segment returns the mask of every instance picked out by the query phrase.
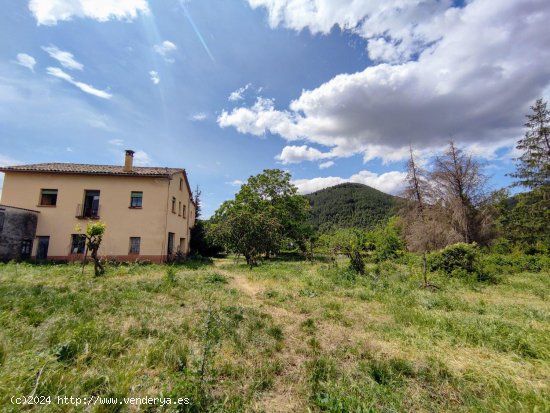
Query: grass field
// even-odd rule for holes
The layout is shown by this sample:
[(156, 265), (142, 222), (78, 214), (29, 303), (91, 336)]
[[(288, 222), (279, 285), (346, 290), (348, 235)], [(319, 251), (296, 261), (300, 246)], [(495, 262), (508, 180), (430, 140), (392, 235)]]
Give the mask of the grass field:
[(429, 412), (491, 411), (498, 412), (550, 412), (550, 274), (546, 272), (505, 276), (498, 285), (473, 283), (433, 276), (440, 290), (419, 289), (420, 278), (406, 266), (390, 264), (377, 267), (376, 276), (359, 277), (346, 270), (346, 264), (311, 263), (296, 261), (272, 261), (252, 270), (227, 258), (208, 263), (193, 263), (186, 266), (110, 266), (105, 277), (93, 278), (90, 266), (84, 276), (77, 265), (35, 266), (24, 264), (0, 264), (0, 411), (67, 411), (176, 411), (174, 406), (103, 405), (87, 406), (58, 405), (24, 406), (11, 404), (10, 396), (189, 397), (191, 404), (179, 406), (180, 411), (259, 412), (396, 412), (400, 411)]

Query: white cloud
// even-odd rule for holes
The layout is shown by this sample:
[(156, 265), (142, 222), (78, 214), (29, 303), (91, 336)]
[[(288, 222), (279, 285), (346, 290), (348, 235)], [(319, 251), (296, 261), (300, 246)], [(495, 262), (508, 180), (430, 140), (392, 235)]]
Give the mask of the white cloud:
[(17, 56), (17, 61), (16, 63), (24, 67), (25, 67), (34, 72), (34, 67), (36, 64), (36, 60), (31, 56), (27, 54), (23, 53), (18, 53)]
[(236, 187), (239, 187), (243, 185), (245, 183), (241, 180), (232, 180), (234, 181), (226, 182), (226, 184)]
[(326, 169), (331, 167), (335, 165), (336, 164), (332, 161), (327, 161), (319, 164), (319, 169)]
[(322, 152), (314, 148), (304, 145), (300, 146), (285, 146), (280, 154), (275, 158), (285, 164), (299, 163), (303, 161), (312, 161), (317, 160), (324, 159), (331, 156), (331, 154)]
[(134, 164), (137, 166), (148, 166), (152, 164), (152, 160), (150, 156), (144, 151), (143, 150), (139, 150), (134, 153)]
[(160, 83), (160, 79), (159, 75), (157, 71), (152, 70), (152, 71), (149, 72), (150, 77), (152, 82), (156, 85)]
[(154, 47), (155, 52), (162, 56), (167, 62), (172, 63), (174, 62), (174, 59), (170, 57), (171, 54), (177, 50), (177, 46), (172, 42), (166, 40), (161, 43), (162, 44), (156, 45)]
[(228, 98), (229, 101), (236, 101), (243, 100), (245, 92), (253, 85), (249, 82), (248, 84), (232, 92)]
[[(252, 7), (268, 7), (271, 26), (283, 25), (298, 30), (308, 28), (313, 32), (327, 33), (334, 24), (368, 37), (365, 31), (372, 30), (374, 34), (387, 27), (389, 39), (402, 39), (398, 23), (406, 16), (405, 24), (426, 35), (429, 45), (410, 48), (400, 56), (418, 54), (418, 58), (397, 64), (378, 64), (356, 73), (339, 75), (315, 89), (305, 91), (284, 110), (276, 109), (273, 100), (261, 98), (251, 107), (238, 107), (229, 112), (223, 111), (217, 121), (221, 127), (234, 126), (238, 132), (261, 136), (267, 133), (277, 134), (289, 141), (299, 140), (327, 147), (334, 156), (348, 156), (359, 153), (368, 161), (377, 157), (389, 162), (406, 158), (406, 149), (410, 143), (420, 150), (434, 149), (444, 144), (452, 137), (466, 146), (475, 143), (494, 150), (509, 145), (511, 139), (521, 136), (522, 125), (530, 104), (550, 85), (550, 47), (550, 32), (544, 23), (550, 19), (550, 2), (541, 0), (503, 0), (496, 3), (489, 0), (471, 0), (461, 9), (449, 7), (450, 1), (399, 2), (403, 15), (396, 16), (393, 2), (376, 3), (357, 0), (343, 8), (342, 1), (302, 0), (249, 0)], [(370, 13), (373, 7), (381, 8), (375, 14)]]
[(372, 60), (380, 60), (390, 62), (404, 61), (440, 37), (437, 29), (442, 25), (442, 19), (456, 13), (457, 9), (452, 7), (452, 0), (423, 0), (415, 1), (393, 0), (378, 1), (366, 0), (278, 0), (247, 0), (251, 7), (256, 8), (262, 7), (267, 10), (269, 23), (272, 28), (281, 26), (299, 31), (307, 29), (312, 33), (328, 34), (335, 25), (344, 31), (350, 31), (367, 40), (367, 49)]
[(115, 146), (122, 147), (124, 143), (124, 140), (120, 139), (112, 139), (108, 141), (109, 144)]
[(193, 114), (190, 118), (190, 120), (195, 121), (202, 121), (206, 120), (208, 116), (206, 113), (202, 112), (200, 112)]
[(83, 70), (84, 65), (75, 60), (74, 55), (69, 52), (61, 50), (55, 46), (51, 45), (52, 46), (43, 46), (42, 49), (50, 55), (54, 59), (58, 61), (63, 67), (74, 70)]
[(320, 177), (309, 179), (302, 179), (294, 180), (293, 183), (297, 187), (300, 194), (306, 194), (339, 184), (348, 182), (365, 184), (386, 193), (397, 194), (403, 189), (406, 176), (404, 172), (393, 171), (381, 174), (378, 174), (367, 170), (363, 170), (355, 174), (348, 178), (336, 177)]
[(73, 152), (73, 149), (70, 147), (66, 147), (66, 151), (69, 152)]
[(75, 86), (84, 92), (104, 99), (109, 99), (113, 96), (106, 91), (97, 89), (92, 86), (82, 82), (76, 81), (68, 74), (59, 68), (52, 67), (48, 67), (46, 70), (49, 75), (62, 79)]
[(58, 21), (68, 21), (75, 17), (82, 18), (88, 18), (103, 22), (113, 19), (122, 20), (134, 20), (140, 13), (145, 14), (149, 14), (149, 9), (147, 0), (119, 0), (115, 1), (111, 0), (30, 0), (28, 6), (37, 21), (38, 25), (56, 25)]

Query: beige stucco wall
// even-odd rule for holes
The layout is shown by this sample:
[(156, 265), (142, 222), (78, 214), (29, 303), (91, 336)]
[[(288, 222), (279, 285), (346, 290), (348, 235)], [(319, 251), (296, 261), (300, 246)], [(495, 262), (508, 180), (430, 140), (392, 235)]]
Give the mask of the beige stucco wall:
[[(183, 177), (183, 173), (174, 175), (172, 179), (164, 178), (70, 174), (55, 174), (16, 172), (9, 172), (5, 174), (2, 196), (2, 203), (18, 207), (39, 210), (40, 214), (36, 236), (50, 236), (48, 257), (66, 257), (70, 252), (72, 234), (76, 233), (75, 226), (79, 224), (83, 230), (88, 220), (76, 218), (78, 205), (83, 204), (84, 190), (100, 190), (100, 219), (108, 225), (100, 250), (101, 256), (127, 256), (129, 252), (129, 237), (141, 237), (140, 256), (166, 256), (168, 232), (173, 232), (175, 236), (174, 252), (176, 251), (181, 237), (186, 239), (184, 252), (188, 253), (189, 237), (189, 213), (185, 218), (171, 212), (171, 197), (175, 196), (178, 202), (186, 203), (188, 210), (192, 208), (188, 190), (184, 180), (183, 190), (179, 190), (179, 182)], [(41, 189), (58, 189), (57, 205), (53, 207), (38, 206)], [(131, 191), (143, 191), (143, 209), (129, 209)], [(37, 243), (35, 241), (33, 256), (36, 255)]]

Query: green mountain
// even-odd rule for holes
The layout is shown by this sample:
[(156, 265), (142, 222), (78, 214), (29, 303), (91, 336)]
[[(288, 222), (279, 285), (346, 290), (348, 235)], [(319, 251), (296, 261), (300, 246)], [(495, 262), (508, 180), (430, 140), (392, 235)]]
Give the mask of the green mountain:
[(394, 211), (397, 202), (397, 198), (366, 185), (353, 183), (344, 183), (309, 194), (304, 196), (310, 201), (312, 215), (311, 219), (314, 227), (322, 232), (340, 228), (373, 228), (391, 216)]

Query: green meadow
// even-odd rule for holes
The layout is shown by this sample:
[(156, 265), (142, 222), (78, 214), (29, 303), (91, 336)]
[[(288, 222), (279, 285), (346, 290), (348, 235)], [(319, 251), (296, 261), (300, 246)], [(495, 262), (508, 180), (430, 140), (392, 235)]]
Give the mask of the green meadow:
[[(272, 260), (250, 270), (242, 261), (226, 258), (174, 266), (138, 265), (109, 266), (104, 276), (95, 278), (89, 265), (83, 275), (79, 265), (0, 264), (0, 410), (4, 412), (34, 411), (47, 412), (158, 412), (503, 412), (550, 412), (550, 274), (546, 272), (523, 272), (502, 275), (497, 282), (483, 283), (431, 274), (434, 289), (421, 288), (421, 273), (405, 263), (368, 264), (365, 277), (348, 270), (346, 262)], [(174, 405), (116, 404), (75, 405), (55, 403), (57, 396), (100, 398), (189, 398), (189, 404)], [(52, 402), (40, 405), (13, 405), (11, 397), (51, 398)]]

